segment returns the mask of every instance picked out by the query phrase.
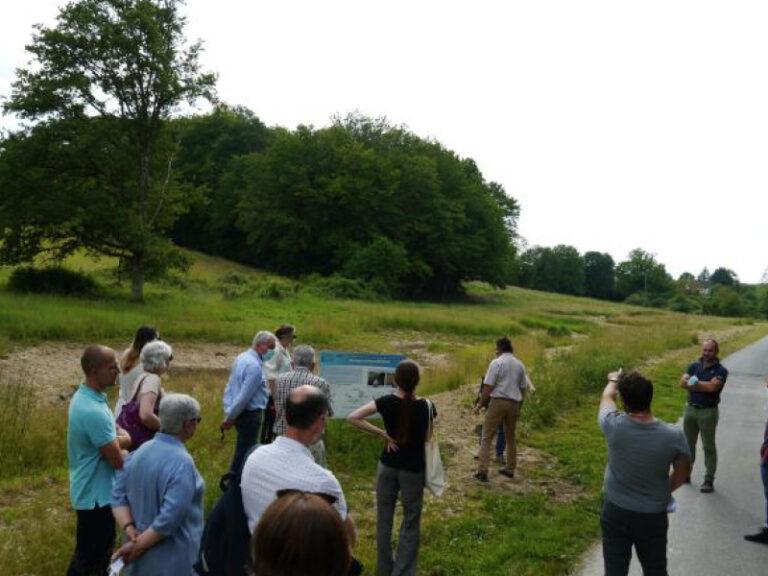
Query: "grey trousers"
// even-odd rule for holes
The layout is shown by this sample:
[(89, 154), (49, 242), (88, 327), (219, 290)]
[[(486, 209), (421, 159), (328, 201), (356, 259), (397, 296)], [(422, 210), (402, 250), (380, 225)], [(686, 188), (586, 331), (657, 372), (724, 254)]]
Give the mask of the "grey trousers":
[[(409, 472), (386, 466), (380, 462), (378, 466), (376, 491), (377, 503), (377, 574), (381, 576), (411, 576), (416, 574), (416, 569), (420, 537), (420, 525), (425, 479), (425, 474)], [(395, 509), (399, 493), (403, 508), (403, 518), (400, 528), (396, 554), (393, 559), (391, 539)]]

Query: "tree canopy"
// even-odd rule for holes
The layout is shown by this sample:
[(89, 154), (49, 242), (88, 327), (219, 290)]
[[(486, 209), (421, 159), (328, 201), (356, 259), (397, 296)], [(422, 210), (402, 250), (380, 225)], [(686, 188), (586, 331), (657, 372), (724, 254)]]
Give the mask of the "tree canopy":
[[(199, 71), (200, 42), (185, 46), (179, 0), (79, 0), (60, 9), (54, 28), (39, 26), (27, 51), (34, 57), (31, 67), (18, 70), (12, 93), (3, 109), (38, 124), (12, 136), (4, 143), (0, 169), (0, 186), (5, 192), (0, 208), (1, 257), (7, 262), (17, 262), (45, 250), (61, 255), (82, 247), (99, 253), (117, 256), (131, 270), (134, 298), (142, 299), (145, 273), (151, 268), (160, 270), (181, 260), (164, 232), (186, 208), (194, 195), (182, 193), (172, 172), (178, 144), (166, 122), (180, 104), (213, 97), (214, 76)], [(19, 181), (12, 177), (26, 166), (32, 172)]]
[(518, 208), (498, 184), (486, 182), (474, 162), (461, 158), (434, 141), (424, 140), (402, 128), (388, 125), (385, 121), (354, 115), (335, 121), (330, 127), (318, 130), (303, 126), (294, 131), (277, 130), (270, 146), (264, 152), (241, 156), (231, 164), (221, 180), (229, 195), (237, 196), (237, 226), (246, 236), (249, 263), (290, 275), (341, 273), (376, 283), (390, 294), (417, 296), (447, 296), (458, 293), (464, 280), (484, 280), (500, 286), (508, 281), (514, 257), (513, 241)]

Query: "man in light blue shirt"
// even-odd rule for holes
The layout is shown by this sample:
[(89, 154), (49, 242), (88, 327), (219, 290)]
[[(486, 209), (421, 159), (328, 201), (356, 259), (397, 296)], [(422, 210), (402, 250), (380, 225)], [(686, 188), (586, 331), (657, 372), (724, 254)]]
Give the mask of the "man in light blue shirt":
[(230, 377), (225, 389), (223, 401), (225, 418), (221, 425), (222, 431), (235, 426), (237, 433), (236, 447), (230, 469), (231, 473), (239, 477), (247, 452), (257, 443), (264, 412), (268, 399), (268, 390), (261, 363), (268, 361), (274, 354), (276, 339), (273, 333), (261, 330), (254, 338), (252, 348), (238, 355), (232, 367)]
[(76, 548), (67, 572), (68, 576), (106, 574), (115, 537), (115, 528), (110, 506), (112, 483), (115, 471), (123, 467), (121, 448), (130, 445), (130, 438), (123, 432), (118, 436), (113, 415), (108, 405), (104, 389), (114, 385), (119, 371), (115, 351), (109, 348), (95, 345), (87, 347), (81, 358), (81, 365), (85, 375), (85, 381), (76, 392), (69, 405), (67, 443), (71, 502), (77, 516)]
[(125, 562), (134, 566), (133, 573), (141, 576), (192, 575), (203, 530), (203, 508), (204, 482), (184, 444), (196, 433), (200, 418), (200, 404), (193, 398), (184, 394), (166, 394), (160, 402), (159, 411), (161, 430), (152, 440), (144, 444), (127, 458), (124, 469), (117, 474), (112, 493), (112, 505), (115, 518), (129, 539), (115, 555), (123, 557)]

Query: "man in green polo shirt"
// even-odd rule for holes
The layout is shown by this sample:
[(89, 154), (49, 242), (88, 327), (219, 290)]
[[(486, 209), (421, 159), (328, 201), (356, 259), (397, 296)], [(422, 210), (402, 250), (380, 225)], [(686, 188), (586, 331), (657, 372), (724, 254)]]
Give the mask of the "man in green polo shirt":
[(87, 347), (81, 358), (81, 365), (86, 378), (73, 397), (69, 405), (67, 444), (68, 453), (71, 503), (77, 515), (76, 547), (66, 576), (104, 576), (107, 572), (115, 537), (115, 525), (111, 510), (111, 490), (115, 470), (123, 467), (123, 458), (121, 449), (131, 442), (122, 430), (119, 436), (104, 391), (114, 384), (119, 371), (115, 351), (107, 347), (94, 345)]

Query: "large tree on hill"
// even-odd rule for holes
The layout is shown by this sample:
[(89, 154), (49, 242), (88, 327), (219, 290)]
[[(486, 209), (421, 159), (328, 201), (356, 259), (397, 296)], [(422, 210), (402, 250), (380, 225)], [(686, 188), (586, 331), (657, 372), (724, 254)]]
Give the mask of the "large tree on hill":
[[(12, 262), (28, 260), (41, 251), (50, 251), (60, 256), (82, 247), (94, 252), (118, 257), (131, 274), (133, 298), (142, 300), (145, 275), (148, 269), (160, 270), (179, 261), (179, 255), (163, 233), (189, 204), (190, 196), (178, 188), (173, 173), (173, 164), (178, 145), (166, 123), (170, 116), (182, 103), (192, 104), (201, 97), (213, 99), (214, 75), (199, 72), (200, 42), (186, 46), (183, 31), (185, 20), (179, 12), (179, 0), (81, 0), (62, 7), (53, 28), (39, 26), (27, 50), (34, 57), (31, 67), (18, 70), (11, 96), (3, 109), (39, 124), (11, 137), (4, 145), (0, 165), (0, 229), (3, 261)], [(19, 182), (11, 176), (19, 174), (27, 161), (29, 173)]]
[(577, 249), (567, 245), (558, 245), (553, 248), (536, 246), (528, 250), (521, 256), (520, 267), (521, 285), (534, 289), (569, 294), (580, 295), (584, 293), (585, 281), (584, 262)]

